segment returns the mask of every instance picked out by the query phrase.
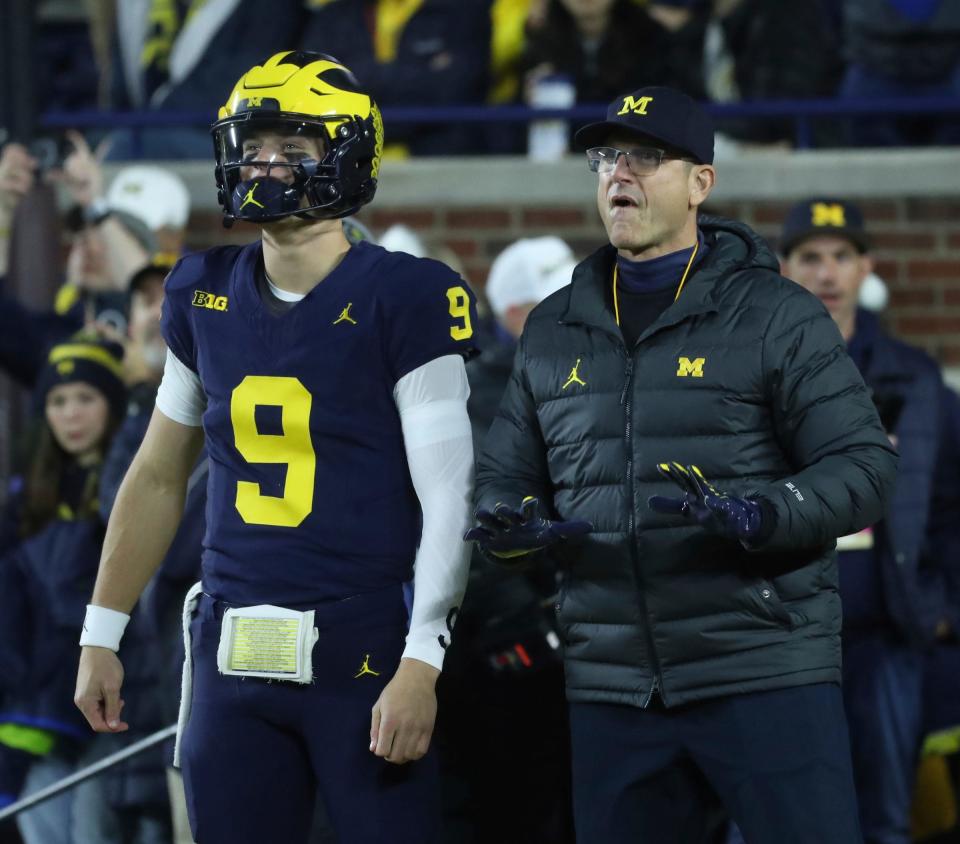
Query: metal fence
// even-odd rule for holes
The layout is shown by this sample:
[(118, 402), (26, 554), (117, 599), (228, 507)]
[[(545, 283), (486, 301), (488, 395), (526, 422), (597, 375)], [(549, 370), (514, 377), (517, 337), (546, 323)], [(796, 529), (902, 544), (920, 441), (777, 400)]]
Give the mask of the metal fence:
[(14, 817), (18, 814), (75, 787), (86, 780), (101, 774), (110, 768), (142, 753), (174, 736), (177, 729), (177, 724), (173, 724), (161, 730), (64, 778), (7, 806), (0, 811), (0, 822)]
[[(704, 106), (716, 120), (792, 120), (795, 146), (800, 150), (813, 146), (813, 125), (815, 121), (829, 118), (842, 119), (866, 116), (908, 117), (960, 115), (960, 97), (939, 96), (935, 97), (891, 97), (871, 99), (829, 99), (777, 100), (730, 103), (708, 103)], [(520, 105), (491, 106), (471, 105), (440, 107), (388, 107), (383, 109), (384, 120), (391, 125), (488, 124), (524, 124), (543, 119), (561, 119), (578, 122), (601, 119), (607, 104), (582, 104), (566, 109), (532, 108)], [(153, 128), (208, 128), (211, 122), (211, 113), (188, 111), (133, 111), (125, 112), (88, 110), (84, 111), (49, 111), (40, 116), (40, 127), (44, 130), (60, 130), (68, 128), (98, 129), (126, 128), (141, 131)]]

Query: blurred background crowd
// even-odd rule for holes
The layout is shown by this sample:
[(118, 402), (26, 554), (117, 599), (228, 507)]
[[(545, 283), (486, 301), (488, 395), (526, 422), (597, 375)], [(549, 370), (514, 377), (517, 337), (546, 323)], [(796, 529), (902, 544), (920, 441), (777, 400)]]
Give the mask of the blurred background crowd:
[[(960, 116), (944, 102), (960, 93), (960, 6), (948, 0), (479, 0), (425, 0), (421, 2), (377, 2), (373, 0), (275, 0), (268, 10), (252, 0), (48, 0), (33, 3), (11, 0), (36, 9), (31, 77), (18, 79), (19, 97), (30, 97), (59, 122), (99, 109), (153, 113), (150, 132), (113, 131), (112, 157), (207, 157), (210, 148), (205, 125), (237, 77), (261, 57), (281, 50), (336, 45), (336, 55), (363, 80), (383, 108), (508, 106), (560, 108), (602, 103), (636, 87), (636, 80), (672, 86), (722, 106), (720, 128), (732, 142), (793, 144), (797, 139), (793, 123), (769, 109), (764, 120), (747, 120), (735, 106), (763, 101), (835, 98), (860, 112), (857, 120), (813, 120), (801, 143), (820, 146), (954, 143), (960, 135)], [(557, 146), (552, 140), (529, 136), (524, 122), (490, 123), (491, 118), (425, 123), (422, 113), (415, 122), (388, 120), (390, 154), (520, 153), (531, 141), (546, 154)], [(912, 97), (928, 98), (935, 110), (922, 120), (870, 113), (873, 105)], [(98, 120), (100, 131), (111, 129), (109, 121)]]
[[(198, 232), (197, 193), (214, 192), (209, 124), (240, 74), (279, 50), (302, 48), (330, 52), (355, 72), (385, 110), (387, 157), (525, 156), (546, 162), (566, 156), (572, 131), (599, 115), (607, 101), (642, 84), (667, 84), (713, 104), (720, 131), (718, 160), (802, 147), (856, 151), (960, 145), (960, 2), (948, 0), (338, 0), (9, 0), (0, 40), (0, 467), (5, 511), (0, 526), (0, 808), (175, 721), (179, 690), (181, 601), (197, 574), (204, 523), (206, 464), (202, 455), (191, 480), (184, 521), (124, 640), (127, 711), (135, 732), (93, 737), (72, 704), (78, 636), (113, 498), (150, 418), (166, 352), (158, 324), (165, 275), (184, 250), (225, 241), (226, 233)], [(941, 175), (945, 205), (871, 204), (862, 211), (840, 199), (817, 201), (841, 218), (858, 258), (847, 266), (802, 264), (801, 241), (782, 238), (813, 205), (775, 206), (760, 229), (778, 243), (787, 273), (815, 291), (818, 284), (859, 314), (860, 343), (871, 329), (870, 352), (851, 347), (893, 440), (928, 443), (923, 462), (905, 466), (896, 519), (877, 531), (888, 539), (847, 538), (848, 571), (877, 573), (845, 581), (846, 639), (851, 667), (848, 715), (860, 741), (862, 802), (869, 842), (956, 841), (960, 719), (960, 415), (934, 361), (920, 353), (890, 353), (886, 370), (870, 356), (891, 307), (929, 306), (949, 321), (957, 304), (960, 234), (922, 228), (923, 213), (960, 216), (960, 149)], [(478, 559), (443, 676), (437, 738), (444, 769), (444, 811), (450, 844), (571, 843), (572, 839), (562, 666), (552, 608), (560, 574), (547, 567), (522, 575), (494, 569)], [(540, 300), (569, 282), (575, 263), (603, 239), (549, 232), (554, 217), (523, 211), (523, 227), (502, 206), (523, 201), (519, 191), (494, 210), (464, 209), (455, 238), (438, 233), (434, 211), (378, 216), (376, 211), (343, 221), (349, 239), (441, 259), (461, 272), (485, 303), (483, 354), (469, 365), (472, 420), (478, 445), (496, 411), (526, 316)], [(189, 841), (176, 774), (168, 766), (170, 748), (158, 747), (0, 825), (0, 842), (84, 844)], [(904, 567), (893, 547), (909, 549), (913, 577), (932, 603), (911, 615), (897, 604), (897, 580), (879, 573)], [(479, 260), (464, 231), (500, 226)], [(715, 842), (736, 840), (718, 807)], [(319, 816), (314, 842), (333, 840)], [(947, 254), (929, 281), (931, 252)], [(883, 249), (895, 247), (909, 256), (897, 265)], [(242, 226), (228, 236), (254, 239), (257, 230)], [(913, 388), (926, 377), (938, 398)], [(936, 431), (917, 422), (943, 414)], [(919, 287), (905, 276), (914, 270), (928, 279)], [(192, 160), (209, 161), (209, 170), (189, 169)]]

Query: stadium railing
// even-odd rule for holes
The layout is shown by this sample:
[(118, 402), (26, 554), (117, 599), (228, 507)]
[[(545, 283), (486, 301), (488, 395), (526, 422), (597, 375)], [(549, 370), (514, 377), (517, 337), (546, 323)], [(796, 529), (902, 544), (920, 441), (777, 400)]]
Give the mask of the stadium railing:
[[(894, 97), (871, 99), (837, 99), (774, 100), (730, 103), (710, 103), (705, 105), (715, 119), (792, 120), (794, 125), (794, 144), (799, 150), (813, 147), (813, 121), (826, 118), (846, 118), (870, 115), (895, 117), (960, 115), (960, 97), (941, 96), (937, 97)], [(470, 105), (442, 107), (388, 107), (383, 109), (384, 120), (390, 125), (434, 125), (454, 122), (464, 124), (523, 123), (545, 119), (561, 119), (578, 122), (600, 119), (605, 112), (606, 104), (581, 104), (568, 109), (541, 109), (518, 105), (496, 106)], [(154, 128), (207, 128), (211, 122), (210, 113), (190, 111), (87, 111), (49, 111), (40, 116), (40, 127), (47, 131), (71, 128), (104, 130), (122, 128), (142, 131)]]
[(61, 779), (0, 809), (0, 823), (11, 818), (76, 786), (86, 780), (101, 774), (110, 768), (174, 737), (178, 724), (172, 724), (131, 745)]

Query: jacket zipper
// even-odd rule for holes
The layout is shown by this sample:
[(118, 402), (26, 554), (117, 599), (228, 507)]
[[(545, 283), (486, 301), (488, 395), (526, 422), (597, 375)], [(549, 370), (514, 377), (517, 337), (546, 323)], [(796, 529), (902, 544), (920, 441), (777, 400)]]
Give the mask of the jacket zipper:
[(653, 674), (653, 683), (641, 707), (647, 708), (657, 692), (662, 696), (659, 661), (656, 655), (646, 602), (635, 533), (635, 487), (633, 471), (632, 432), (632, 384), (634, 361), (628, 352), (624, 389), (621, 395), (621, 403), (625, 408), (625, 442), (627, 454), (627, 469), (629, 496), (628, 523), (631, 557), (639, 589), (638, 597), (645, 636)]

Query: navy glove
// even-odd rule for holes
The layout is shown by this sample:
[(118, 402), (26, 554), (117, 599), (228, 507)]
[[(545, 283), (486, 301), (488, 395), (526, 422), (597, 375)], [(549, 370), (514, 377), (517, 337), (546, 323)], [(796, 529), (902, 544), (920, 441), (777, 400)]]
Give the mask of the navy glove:
[(565, 539), (584, 535), (592, 531), (592, 525), (585, 521), (553, 521), (540, 516), (538, 510), (538, 499), (529, 496), (524, 498), (519, 510), (515, 510), (502, 503), (496, 505), (493, 511), (479, 509), (476, 513), (478, 524), (464, 534), (464, 540), (476, 542), (483, 551), (501, 559), (510, 559), (531, 553)]
[(759, 539), (763, 526), (763, 510), (758, 501), (730, 496), (718, 490), (709, 483), (696, 465), (684, 466), (675, 462), (657, 464), (658, 473), (675, 484), (685, 493), (682, 498), (651, 496), (647, 503), (654, 512), (683, 516), (718, 534), (747, 543)]

